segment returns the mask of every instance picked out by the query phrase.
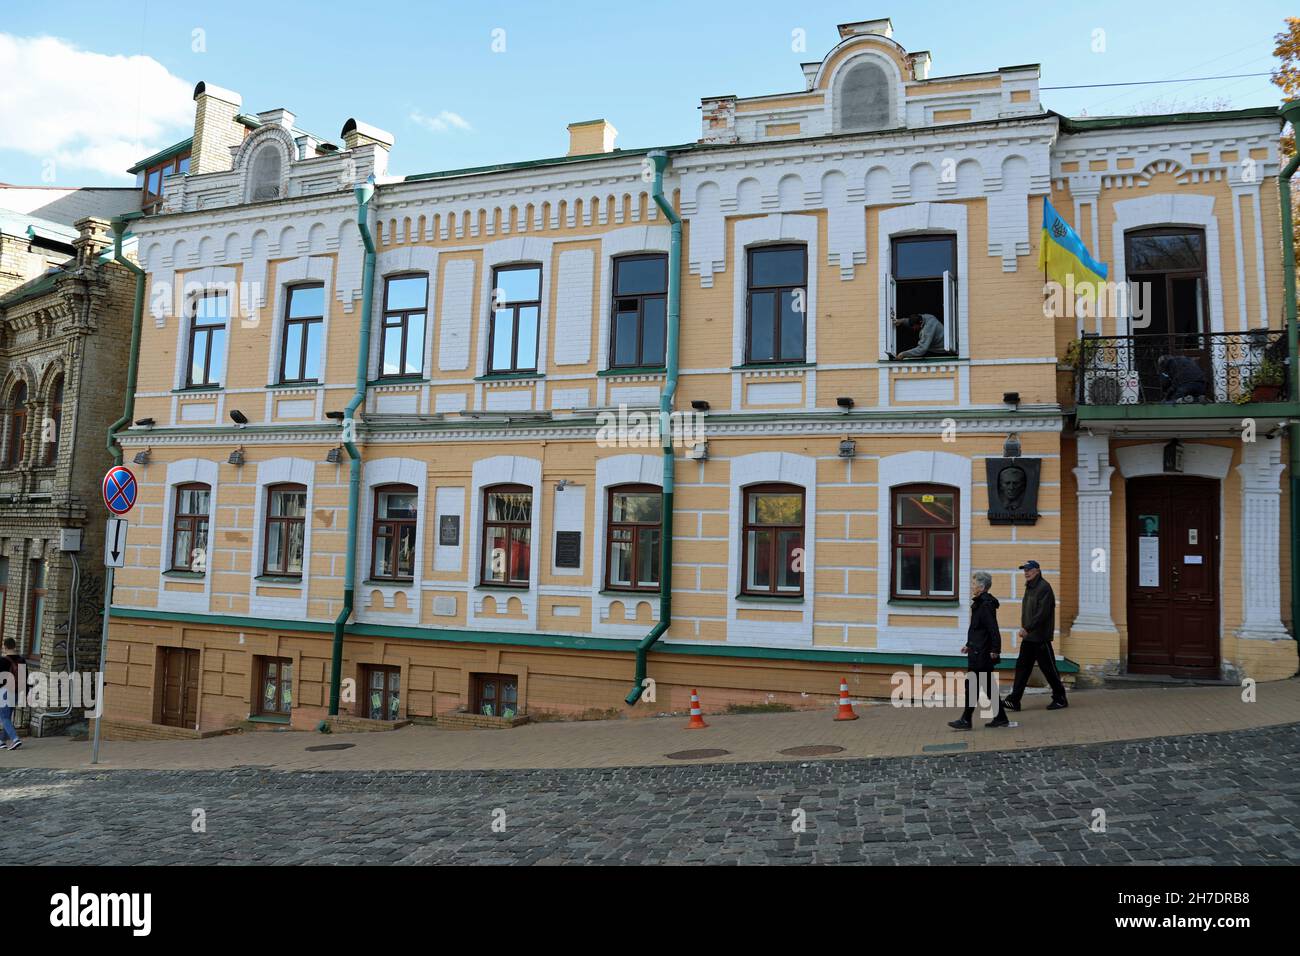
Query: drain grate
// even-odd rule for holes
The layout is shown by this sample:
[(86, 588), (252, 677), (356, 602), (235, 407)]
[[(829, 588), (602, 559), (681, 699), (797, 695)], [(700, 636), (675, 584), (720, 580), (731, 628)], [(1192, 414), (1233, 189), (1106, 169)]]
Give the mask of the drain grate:
[(843, 752), (846, 748), (832, 745), (807, 745), (789, 748), (779, 751), (783, 755), (795, 757), (810, 757), (823, 756)]
[(309, 746), (304, 749), (308, 752), (338, 751), (351, 748), (356, 745), (352, 743), (336, 743), (320, 745)]
[(694, 749), (674, 752), (665, 755), (668, 759), (683, 760), (693, 760), (713, 758), (729, 755), (730, 752), (722, 749)]

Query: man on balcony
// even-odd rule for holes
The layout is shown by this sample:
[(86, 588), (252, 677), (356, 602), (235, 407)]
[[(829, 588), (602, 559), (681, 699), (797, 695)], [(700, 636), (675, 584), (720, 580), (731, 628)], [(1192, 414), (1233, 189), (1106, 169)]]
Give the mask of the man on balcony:
[(895, 326), (906, 326), (917, 334), (917, 346), (897, 354), (896, 359), (916, 359), (923, 358), (932, 351), (942, 350), (944, 340), (944, 329), (942, 321), (932, 314), (926, 313), (904, 316), (895, 320)]
[(1180, 402), (1185, 398), (1195, 398), (1201, 403), (1207, 402), (1207, 383), (1203, 368), (1193, 359), (1185, 356), (1163, 355), (1158, 359), (1157, 367), (1163, 395), (1162, 404), (1172, 405)]

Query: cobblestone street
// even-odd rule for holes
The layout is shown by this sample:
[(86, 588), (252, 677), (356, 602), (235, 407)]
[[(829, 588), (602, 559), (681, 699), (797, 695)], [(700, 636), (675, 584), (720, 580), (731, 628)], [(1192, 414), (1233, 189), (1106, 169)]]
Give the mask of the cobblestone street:
[[(214, 771), (77, 771), (19, 768), (0, 773), (0, 800), (22, 811), (23, 822), (5, 833), (10, 857), (33, 863), (94, 864), (305, 863), (910, 863), (1233, 864), (1300, 863), (1300, 724), (1252, 730), (1006, 752), (856, 760), (548, 770), (296, 772), (253, 767)], [(196, 809), (204, 811), (206, 832), (192, 832)], [(1105, 833), (1090, 829), (1100, 810), (1105, 813)], [(800, 809), (807, 829), (796, 833)]]

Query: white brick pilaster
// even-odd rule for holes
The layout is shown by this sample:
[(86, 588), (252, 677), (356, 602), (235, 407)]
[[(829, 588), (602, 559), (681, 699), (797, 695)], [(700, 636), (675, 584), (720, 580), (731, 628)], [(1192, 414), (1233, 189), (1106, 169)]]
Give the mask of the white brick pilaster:
[(1077, 443), (1078, 466), (1072, 469), (1076, 477), (1078, 500), (1078, 613), (1072, 625), (1072, 630), (1114, 632), (1116, 628), (1111, 617), (1110, 588), (1113, 554), (1111, 544), (1111, 499), (1110, 480), (1115, 469), (1110, 465), (1108, 437), (1080, 434)]
[(1289, 637), (1281, 619), (1280, 554), (1281, 472), (1281, 443), (1275, 439), (1243, 443), (1243, 459), (1237, 470), (1242, 480), (1242, 579), (1244, 618), (1238, 637), (1258, 639), (1281, 639)]

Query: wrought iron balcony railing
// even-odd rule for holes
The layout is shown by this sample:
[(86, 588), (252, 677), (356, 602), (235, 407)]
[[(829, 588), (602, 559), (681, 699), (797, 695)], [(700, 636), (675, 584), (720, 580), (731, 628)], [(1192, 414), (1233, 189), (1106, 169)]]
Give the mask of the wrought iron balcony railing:
[[(1078, 343), (1075, 383), (1076, 400), (1079, 405), (1147, 405), (1173, 402), (1179, 382), (1190, 385), (1180, 402), (1240, 403), (1288, 400), (1288, 357), (1285, 331), (1258, 329), (1241, 332), (1203, 333), (1155, 333), (1126, 336), (1084, 336)], [(1200, 371), (1200, 377), (1191, 365), (1178, 361), (1161, 363), (1162, 356), (1186, 358)]]

